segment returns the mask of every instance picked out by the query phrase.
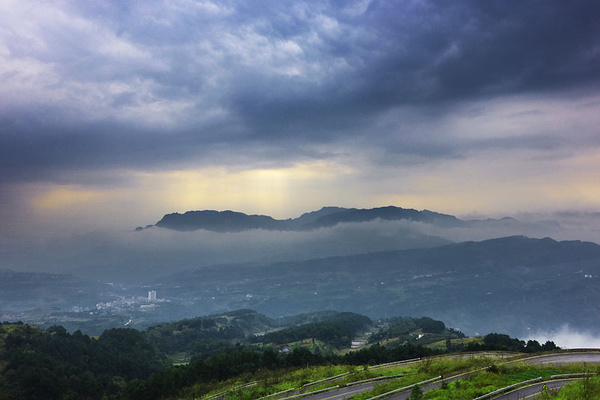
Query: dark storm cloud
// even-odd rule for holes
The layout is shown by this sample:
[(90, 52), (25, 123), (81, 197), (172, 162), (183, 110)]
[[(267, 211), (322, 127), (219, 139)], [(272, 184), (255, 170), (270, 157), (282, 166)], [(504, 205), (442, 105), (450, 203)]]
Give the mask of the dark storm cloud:
[(4, 88), (0, 105), (0, 180), (44, 180), (63, 170), (114, 167), (149, 168), (185, 162), (226, 164), (232, 160), (252, 158), (252, 154), (271, 154), (274, 160), (307, 157), (327, 157), (328, 153), (309, 150), (309, 146), (357, 141), (394, 153), (408, 153), (430, 158), (458, 156), (464, 148), (554, 146), (555, 134), (547, 138), (456, 140), (446, 137), (443, 128), (415, 131), (401, 119), (387, 125), (375, 121), (397, 107), (415, 107), (426, 122), (440, 120), (458, 104), (520, 93), (555, 93), (598, 84), (600, 73), (600, 4), (594, 1), (550, 1), (510, 2), (501, 1), (321, 2), (203, 2), (183, 1), (163, 3), (75, 2), (62, 9), (46, 5), (38, 11), (26, 2), (15, 4), (0, 38), (5, 65), (1, 78)]

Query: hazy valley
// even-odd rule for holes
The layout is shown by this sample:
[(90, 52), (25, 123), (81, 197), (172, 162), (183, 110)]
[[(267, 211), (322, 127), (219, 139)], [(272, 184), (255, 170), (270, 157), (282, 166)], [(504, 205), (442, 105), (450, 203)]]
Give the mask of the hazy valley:
[[(600, 312), (600, 246), (590, 242), (529, 238), (522, 234), (550, 231), (564, 237), (571, 232), (556, 222), (521, 222), (513, 218), (464, 220), (449, 215), (391, 207), (359, 210), (330, 207), (290, 220), (277, 220), (264, 216), (250, 216), (240, 213), (210, 211), (167, 215), (155, 225), (127, 233), (123, 243), (97, 241), (95, 247), (85, 239), (78, 252), (69, 252), (66, 264), (52, 266), (66, 253), (50, 249), (46, 252), (49, 261), (43, 267), (56, 272), (38, 273), (4, 259), (0, 282), (0, 320), (21, 320), (45, 326), (60, 324), (71, 330), (81, 329), (97, 335), (107, 328), (122, 326), (144, 328), (154, 323), (217, 313), (243, 308), (250, 308), (274, 317), (322, 310), (351, 311), (377, 318), (395, 315), (436, 317), (468, 334), (502, 332), (522, 337), (555, 331), (566, 325), (577, 331), (593, 331)], [(512, 234), (480, 241), (456, 241), (452, 239), (478, 235)], [(149, 291), (156, 291), (156, 299), (148, 300)], [(165, 224), (174, 215), (177, 223)]]

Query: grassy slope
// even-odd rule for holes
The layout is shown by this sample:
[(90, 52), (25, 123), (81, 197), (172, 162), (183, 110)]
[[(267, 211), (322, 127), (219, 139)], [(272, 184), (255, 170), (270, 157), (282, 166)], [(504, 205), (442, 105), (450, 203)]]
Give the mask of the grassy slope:
[[(365, 367), (337, 366), (313, 367), (274, 372), (268, 371), (259, 371), (252, 376), (239, 377), (220, 384), (202, 397), (208, 397), (213, 394), (229, 390), (249, 381), (257, 381), (257, 384), (249, 388), (233, 391), (225, 397), (231, 400), (249, 400), (286, 390), (300, 387), (305, 384), (348, 372), (344, 379), (312, 386), (306, 391), (313, 391), (337, 385), (343, 386), (351, 382), (381, 376), (400, 374), (406, 374), (406, 376), (377, 385), (373, 391), (351, 397), (355, 400), (363, 400), (393, 390), (442, 375), (449, 376), (469, 371), (475, 371), (470, 378), (445, 385), (440, 389), (426, 392), (423, 399), (453, 399), (460, 400), (473, 398), (513, 384), (539, 377), (546, 379), (555, 374), (590, 372), (590, 366), (585, 364), (572, 364), (554, 367), (515, 363), (511, 364), (498, 364), (499, 360), (486, 357), (457, 359), (451, 356), (434, 358), (390, 368), (370, 369)], [(594, 378), (584, 385), (581, 383), (572, 385), (573, 387), (563, 389), (564, 393), (582, 393), (583, 389), (600, 391), (600, 379)], [(196, 387), (187, 394), (206, 392), (206, 388)], [(482, 369), (494, 365), (493, 372)], [(561, 393), (560, 399), (567, 398)], [(181, 397), (181, 399), (187, 399), (192, 397)]]
[[(451, 339), (451, 345), (466, 345), (470, 343), (474, 343), (483, 344), (483, 337), (468, 337), (464, 338)], [(444, 350), (447, 348), (445, 340), (441, 340), (427, 345), (426, 347), (437, 350)]]

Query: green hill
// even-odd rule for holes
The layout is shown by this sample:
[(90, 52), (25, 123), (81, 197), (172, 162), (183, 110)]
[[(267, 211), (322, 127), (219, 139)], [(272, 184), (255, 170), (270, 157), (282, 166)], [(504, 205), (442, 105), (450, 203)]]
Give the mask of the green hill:
[[(302, 322), (297, 325), (281, 327), (281, 321), (276, 321), (254, 311), (245, 309), (233, 312), (197, 318), (156, 326), (142, 332), (132, 329), (109, 329), (96, 338), (77, 331), (71, 334), (58, 325), (45, 330), (21, 323), (0, 323), (0, 400), (39, 399), (79, 399), (118, 400), (196, 398), (251, 382), (247, 389), (237, 388), (231, 397), (249, 400), (281, 390), (346, 372), (345, 383), (394, 373), (390, 370), (373, 372), (366, 366), (441, 354), (462, 349), (471, 351), (500, 349), (504, 351), (528, 352), (554, 350), (554, 343), (525, 342), (499, 334), (491, 334), (478, 341), (459, 343), (455, 340), (465, 337), (461, 333), (447, 328), (443, 322), (426, 317), (419, 318), (397, 317), (375, 322), (360, 314), (330, 312), (286, 318), (287, 322)], [(349, 350), (351, 341), (359, 337), (370, 339), (359, 349)], [(190, 360), (187, 364), (173, 365), (174, 357), (183, 354)], [(432, 369), (425, 373), (414, 369), (410, 373), (422, 373), (409, 379), (420, 379), (437, 372)], [(441, 340), (451, 341), (451, 347), (424, 346)]]
[(213, 315), (194, 318), (171, 323), (167, 323), (151, 327), (145, 331), (145, 335), (152, 344), (168, 354), (173, 355), (183, 353), (184, 358), (194, 355), (207, 354), (231, 346), (237, 342), (244, 341), (246, 337), (273, 329), (276, 325), (274, 320), (253, 310), (242, 309), (235, 311)]

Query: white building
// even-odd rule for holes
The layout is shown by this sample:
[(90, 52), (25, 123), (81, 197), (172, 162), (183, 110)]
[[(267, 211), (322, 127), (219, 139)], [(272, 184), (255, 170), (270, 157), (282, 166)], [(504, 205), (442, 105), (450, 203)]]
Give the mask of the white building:
[(148, 300), (151, 301), (156, 301), (157, 299), (156, 295), (156, 291), (153, 290), (148, 292)]

